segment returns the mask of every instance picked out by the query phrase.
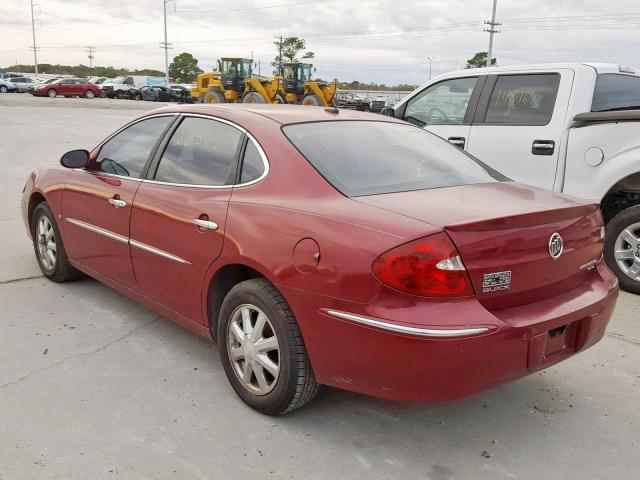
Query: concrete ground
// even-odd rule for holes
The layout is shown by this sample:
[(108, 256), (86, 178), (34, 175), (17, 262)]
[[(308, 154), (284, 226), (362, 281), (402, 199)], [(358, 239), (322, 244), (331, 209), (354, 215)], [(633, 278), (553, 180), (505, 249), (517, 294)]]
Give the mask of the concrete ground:
[(0, 94), (0, 389), (0, 479), (201, 479), (234, 478), (369, 479), (390, 478), (443, 480), (464, 479), (632, 479), (640, 476), (640, 297), (623, 293), (607, 335), (597, 346), (557, 366), (479, 396), (456, 403), (425, 405), (389, 402), (327, 388), (306, 408), (281, 418), (269, 418), (252, 411), (234, 396), (218, 358), (217, 348), (91, 279), (61, 285), (46, 281), (40, 275), (19, 214), (20, 193), (27, 175), (35, 167), (56, 164), (61, 154), (70, 149), (91, 147), (112, 131), (154, 104), (102, 99), (34, 98), (25, 94)]

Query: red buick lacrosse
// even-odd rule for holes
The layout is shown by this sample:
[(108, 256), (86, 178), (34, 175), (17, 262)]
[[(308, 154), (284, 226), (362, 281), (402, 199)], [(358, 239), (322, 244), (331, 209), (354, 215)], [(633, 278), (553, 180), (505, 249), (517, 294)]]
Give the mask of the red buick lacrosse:
[(175, 106), (153, 111), (121, 128), (90, 152), (78, 149), (62, 156), (61, 167), (42, 168), (29, 175), (22, 198), (22, 212), (42, 274), (55, 282), (71, 281), (83, 272), (203, 337), (216, 338), (227, 378), (240, 398), (254, 408), (271, 416), (288, 412), (309, 402), (322, 384), (384, 398), (407, 401), (444, 401), (475, 394), (564, 360), (602, 339), (618, 295), (617, 281), (602, 260), (603, 222), (597, 205), (513, 182), (430, 132), (388, 117), (319, 107), (226, 105)]

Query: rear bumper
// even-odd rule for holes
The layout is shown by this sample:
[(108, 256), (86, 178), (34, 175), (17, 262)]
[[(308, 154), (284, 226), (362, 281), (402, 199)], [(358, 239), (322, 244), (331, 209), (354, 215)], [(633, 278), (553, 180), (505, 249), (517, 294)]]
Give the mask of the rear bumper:
[[(453, 400), (473, 395), (557, 363), (591, 346), (602, 338), (613, 312), (618, 294), (617, 280), (603, 263), (592, 272), (589, 283), (544, 301), (497, 312), (489, 312), (474, 298), (440, 301), (412, 297), (398, 302), (398, 294), (382, 295), (373, 303), (365, 305), (331, 299), (280, 286), (298, 319), (317, 379), (321, 383), (369, 395), (396, 400), (429, 402)], [(433, 331), (448, 331), (448, 335), (428, 335)], [(362, 317), (382, 324), (361, 322)], [(356, 318), (341, 316), (335, 312), (351, 315)], [(409, 327), (394, 330), (387, 326)]]

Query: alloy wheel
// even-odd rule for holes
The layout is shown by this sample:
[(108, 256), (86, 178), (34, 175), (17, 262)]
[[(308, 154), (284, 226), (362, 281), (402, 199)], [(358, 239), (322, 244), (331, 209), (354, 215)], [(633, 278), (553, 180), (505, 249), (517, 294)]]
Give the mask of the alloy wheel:
[(57, 248), (54, 230), (52, 225), (47, 217), (43, 215), (39, 218), (36, 229), (36, 240), (38, 247), (39, 258), (44, 268), (48, 271), (54, 271), (56, 264), (57, 252)]
[(614, 254), (616, 262), (619, 267), (627, 276), (636, 281), (640, 281), (640, 223), (634, 223), (621, 231), (616, 240), (614, 247)]
[(250, 392), (256, 395), (266, 395), (275, 387), (280, 373), (280, 352), (278, 340), (273, 326), (265, 313), (255, 306), (250, 304), (244, 304), (237, 307), (232, 314), (227, 327), (227, 342), (229, 358), (235, 374), (242, 385)]

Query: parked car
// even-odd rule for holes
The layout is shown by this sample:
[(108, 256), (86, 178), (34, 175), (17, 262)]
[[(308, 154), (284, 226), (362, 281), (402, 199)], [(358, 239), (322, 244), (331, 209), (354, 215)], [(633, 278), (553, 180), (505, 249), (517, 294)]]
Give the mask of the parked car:
[(55, 82), (59, 80), (59, 78), (53, 78), (42, 81), (41, 81), (33, 85), (29, 88), (29, 93), (33, 93), (36, 88), (43, 85), (47, 85)]
[(171, 92), (168, 87), (162, 86), (144, 86), (139, 89), (132, 90), (128, 92), (129, 99), (137, 100), (152, 101), (169, 102), (171, 99)]
[(18, 90), (16, 86), (12, 83), (6, 80), (2, 79), (0, 79), (0, 93), (14, 93)]
[(440, 76), (424, 85), (386, 112), (422, 127), (448, 140), (509, 177), (521, 182), (599, 202), (607, 226), (604, 256), (625, 290), (640, 294), (640, 72), (634, 68), (611, 64), (587, 64), (569, 63), (466, 70)]
[(383, 95), (377, 95), (370, 103), (370, 112), (380, 113), (385, 107), (389, 107), (389, 98)]
[(465, 397), (557, 363), (601, 340), (611, 316), (618, 294), (616, 278), (602, 260), (603, 224), (598, 205), (513, 182), (432, 134), (396, 119), (353, 111), (247, 104), (230, 106), (176, 105), (152, 111), (124, 126), (91, 151), (75, 150), (61, 157), (63, 168), (45, 167), (29, 174), (22, 196), (22, 212), (42, 274), (56, 282), (74, 280), (82, 271), (202, 336), (218, 339), (221, 359), (229, 381), (242, 400), (262, 413), (281, 414), (302, 406), (314, 397), (319, 383), (397, 400), (434, 401)]
[(365, 100), (359, 96), (351, 92), (341, 91), (337, 92), (335, 97), (336, 101), (336, 106), (339, 108), (356, 110), (363, 111), (367, 111), (369, 108), (369, 102), (365, 102)]
[(138, 90), (145, 86), (164, 85), (165, 79), (161, 77), (141, 76), (127, 75), (129, 76), (120, 76), (104, 82), (100, 85), (101, 89), (101, 96), (109, 98), (130, 98), (134, 90)]
[(17, 88), (17, 92), (20, 93), (29, 92), (30, 87), (37, 83), (33, 79), (26, 77), (15, 77), (10, 79), (10, 82)]
[(171, 95), (171, 101), (182, 103), (187, 103), (191, 104), (196, 103), (196, 98), (192, 96), (191, 92), (191, 88), (184, 85), (170, 85), (169, 87)]
[(99, 95), (100, 91), (99, 87), (95, 84), (89, 83), (86, 80), (77, 78), (62, 78), (54, 81), (48, 84), (44, 84), (37, 87), (33, 90), (33, 95), (38, 96), (47, 96), (54, 99), (57, 96), (63, 96), (67, 97), (80, 96), (91, 99)]
[(100, 85), (108, 80), (110, 80), (106, 77), (92, 77), (88, 79), (88, 82), (91, 83), (98, 85)]

